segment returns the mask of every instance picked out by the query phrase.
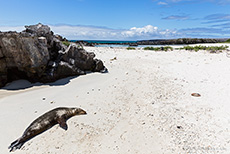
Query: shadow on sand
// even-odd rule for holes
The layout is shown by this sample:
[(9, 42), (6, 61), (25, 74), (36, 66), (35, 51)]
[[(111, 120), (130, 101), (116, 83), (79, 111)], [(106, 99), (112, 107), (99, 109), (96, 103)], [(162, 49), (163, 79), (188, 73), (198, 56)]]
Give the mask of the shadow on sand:
[[(97, 72), (92, 72), (88, 71), (90, 72), (86, 72), (86, 74), (82, 75), (72, 76), (57, 80), (58, 81), (47, 83), (42, 83), (38, 82), (36, 83), (32, 83), (27, 80), (22, 80), (24, 79), (14, 81), (9, 83), (5, 86), (1, 88), (0, 89), (0, 90), (4, 89), (2, 90), (9, 90), (14, 91), (19, 90), (23, 90), (34, 87), (43, 86), (62, 86), (67, 84), (71, 82), (71, 80), (80, 76), (88, 75), (89, 74), (95, 73)], [(108, 70), (107, 68), (105, 72), (101, 72), (101, 74), (105, 74), (110, 72)]]
[(36, 82), (38, 83), (32, 83), (26, 80), (17, 80), (7, 84), (5, 87), (0, 88), (0, 89), (9, 90), (15, 91), (16, 90), (22, 90), (30, 88), (37, 86), (41, 86), (45, 85), (52, 86), (62, 86), (67, 84), (71, 82), (71, 80), (78, 77), (79, 76), (71, 76), (73, 77), (69, 77), (57, 80), (57, 81), (49, 83), (42, 83)]

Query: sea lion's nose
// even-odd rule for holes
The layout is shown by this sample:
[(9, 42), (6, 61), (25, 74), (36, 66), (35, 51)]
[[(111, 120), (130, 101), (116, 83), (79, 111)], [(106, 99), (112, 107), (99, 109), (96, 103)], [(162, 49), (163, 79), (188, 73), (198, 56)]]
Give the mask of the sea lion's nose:
[(83, 115), (87, 114), (87, 112), (83, 110), (82, 109), (79, 113)]

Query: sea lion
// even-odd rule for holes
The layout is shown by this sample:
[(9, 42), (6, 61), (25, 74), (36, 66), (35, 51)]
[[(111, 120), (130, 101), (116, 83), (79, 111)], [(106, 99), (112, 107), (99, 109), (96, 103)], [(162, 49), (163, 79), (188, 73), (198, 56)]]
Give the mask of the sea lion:
[(30, 124), (28, 128), (24, 131), (23, 135), (20, 138), (13, 142), (11, 144), (8, 148), (10, 151), (15, 151), (16, 149), (20, 149), (23, 145), (24, 143), (36, 136), (40, 134), (54, 126), (54, 125), (59, 124), (59, 126), (65, 130), (69, 129), (68, 128), (66, 121), (70, 118), (76, 115), (83, 115), (87, 114), (86, 111), (83, 110), (79, 108), (72, 108), (58, 107), (60, 108), (56, 108), (46, 113), (39, 117)]

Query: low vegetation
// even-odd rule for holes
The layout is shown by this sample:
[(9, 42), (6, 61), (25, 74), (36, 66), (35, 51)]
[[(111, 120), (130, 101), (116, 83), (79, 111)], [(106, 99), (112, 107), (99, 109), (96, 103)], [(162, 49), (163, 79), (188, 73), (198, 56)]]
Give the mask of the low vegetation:
[(132, 47), (128, 47), (125, 49), (130, 50), (136, 50), (136, 48)]
[(68, 47), (70, 44), (70, 42), (66, 41), (62, 41), (62, 43)]
[(169, 46), (164, 46), (166, 47), (145, 47), (144, 50), (148, 50), (159, 51), (169, 51), (169, 50), (173, 51), (173, 47)]
[(224, 42), (225, 43), (230, 43), (230, 39), (229, 39)]
[(220, 46), (204, 46), (198, 45), (200, 46), (186, 46), (182, 48), (179, 48), (183, 50), (184, 49), (185, 50), (196, 51), (196, 52), (200, 50), (215, 51), (220, 51), (225, 50), (230, 46), (222, 46), (224, 45)]

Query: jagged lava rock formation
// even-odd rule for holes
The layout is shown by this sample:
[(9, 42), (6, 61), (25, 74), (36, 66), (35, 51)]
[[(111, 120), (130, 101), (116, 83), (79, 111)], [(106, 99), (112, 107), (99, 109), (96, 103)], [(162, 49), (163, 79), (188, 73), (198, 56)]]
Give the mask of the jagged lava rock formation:
[(48, 26), (40, 24), (36, 24), (38, 25), (25, 26), (26, 30), (19, 33), (15, 32), (0, 32), (0, 87), (3, 87), (7, 83), (19, 79), (26, 79), (32, 82), (52, 82), (58, 79), (70, 76), (81, 75), (86, 74), (87, 71), (94, 72), (106, 72), (107, 70), (103, 64), (102, 60), (95, 59), (95, 54), (85, 51), (82, 47), (72, 43), (68, 47), (61, 42), (65, 40), (60, 35), (56, 35), (52, 32)]

